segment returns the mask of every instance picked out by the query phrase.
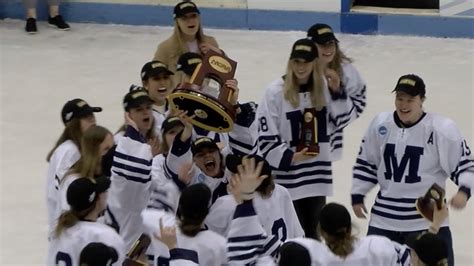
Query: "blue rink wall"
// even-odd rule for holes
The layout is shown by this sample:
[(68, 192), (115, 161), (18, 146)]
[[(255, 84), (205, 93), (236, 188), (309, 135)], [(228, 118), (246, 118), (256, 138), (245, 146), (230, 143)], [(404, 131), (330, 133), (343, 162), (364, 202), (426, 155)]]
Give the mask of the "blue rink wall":
[[(274, 30), (298, 30), (305, 31), (308, 27), (317, 22), (330, 24), (338, 32), (360, 34), (409, 35), (440, 37), (474, 38), (474, 10), (472, 6), (472, 0), (464, 0), (471, 3), (470, 8), (465, 8), (456, 14), (450, 15), (410, 15), (351, 12), (351, 0), (308, 0), (294, 1), (294, 5), (282, 4), (282, 0), (233, 0), (213, 1), (197, 0), (205, 27), (237, 29)], [(71, 0), (62, 2), (60, 9), (62, 14), (68, 22), (108, 23), (132, 25), (156, 25), (167, 26), (172, 25), (173, 20), (172, 16), (174, 4), (179, 1), (162, 0)], [(25, 12), (21, 0), (0, 0), (0, 19), (10, 18), (23, 19)], [(39, 20), (45, 20), (47, 16), (46, 0), (38, 0), (38, 16)], [(445, 6), (449, 7), (463, 1), (441, 0), (447, 2)]]

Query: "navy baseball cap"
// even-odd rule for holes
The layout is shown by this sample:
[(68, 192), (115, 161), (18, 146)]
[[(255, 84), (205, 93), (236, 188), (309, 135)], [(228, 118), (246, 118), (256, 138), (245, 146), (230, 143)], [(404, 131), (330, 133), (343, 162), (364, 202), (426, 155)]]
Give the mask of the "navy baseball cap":
[(182, 54), (179, 58), (177, 64), (177, 71), (182, 71), (186, 74), (190, 76), (192, 76), (198, 64), (202, 63), (202, 57), (200, 54), (189, 52)]
[(110, 186), (111, 182), (109, 178), (103, 176), (93, 179), (87, 178), (85, 177), (74, 180), (69, 186), (67, 190), (67, 196), (66, 194), (67, 201), (73, 210), (77, 211), (81, 211), (85, 210), (89, 208), (94, 204), (95, 200), (100, 193), (107, 191)]
[[(226, 157), (225, 164), (226, 162), (226, 168), (233, 173), (238, 173), (237, 166), (242, 164), (242, 159), (245, 157), (243, 156), (232, 154), (228, 154)], [(250, 159), (254, 158), (256, 166), (259, 162), (263, 162), (263, 168), (262, 166), (261, 176), (266, 175), (271, 176), (272, 174), (272, 169), (271, 167), (265, 159), (260, 156), (256, 155), (247, 155), (246, 157)]]
[(351, 218), (349, 213), (344, 206), (337, 203), (327, 203), (322, 209), (320, 215), (320, 221), (319, 221), (321, 229), (331, 235), (336, 236), (341, 236), (348, 232), (351, 228)]
[(197, 220), (205, 218), (209, 211), (210, 202), (212, 193), (208, 186), (203, 183), (198, 183), (185, 188), (182, 192), (179, 201), (179, 213), (189, 219)]
[(290, 57), (290, 59), (302, 59), (307, 62), (308, 62), (312, 61), (318, 57), (317, 47), (316, 46), (313, 41), (312, 41), (308, 39), (301, 39), (296, 41), (293, 45), (292, 50)]
[(174, 117), (172, 116), (167, 118), (163, 121), (161, 129), (163, 135), (164, 134), (170, 130), (177, 126), (184, 126), (183, 124), (178, 117)]
[(116, 250), (112, 247), (111, 247), (99, 242), (91, 242), (83, 248), (80, 254), (79, 263), (82, 266), (108, 266), (118, 261), (118, 254)]
[(193, 156), (197, 153), (201, 151), (202, 149), (207, 148), (212, 149), (219, 150), (219, 149), (215, 141), (212, 139), (208, 137), (201, 137), (192, 142), (191, 149)]
[(309, 38), (313, 41), (319, 44), (323, 44), (327, 43), (331, 41), (335, 41), (338, 42), (338, 41), (334, 34), (332, 29), (329, 25), (325, 24), (321, 24), (317, 23), (319, 24), (315, 24), (308, 29), (307, 34), (308, 38)]
[(77, 98), (67, 102), (63, 107), (61, 113), (62, 120), (64, 124), (71, 121), (74, 118), (80, 118), (85, 117), (96, 112), (101, 112), (103, 108), (99, 107), (92, 107), (85, 101), (81, 99)]
[(444, 240), (439, 237), (438, 235), (427, 232), (416, 235), (412, 235), (408, 237), (406, 243), (411, 249), (415, 251), (420, 260), (424, 263), (428, 265), (436, 265), (444, 260), (447, 261), (448, 255), (448, 247)]
[(132, 108), (136, 108), (143, 104), (152, 104), (153, 102), (149, 96), (147, 91), (143, 89), (138, 89), (130, 91), (125, 95), (125, 96), (123, 100), (123, 106), (126, 112), (127, 111), (128, 111)]
[(200, 14), (200, 12), (195, 3), (194, 3), (190, 1), (184, 1), (177, 4), (174, 9), (174, 15), (173, 13), (174, 18), (178, 18), (183, 17), (188, 14), (191, 13), (195, 13)]
[(157, 76), (160, 74), (164, 73), (168, 75), (173, 75), (174, 73), (168, 69), (167, 65), (159, 61), (150, 61), (152, 62), (148, 62), (142, 67), (141, 74), (141, 79), (144, 80), (148, 80), (148, 78)]
[(424, 97), (426, 93), (424, 81), (418, 76), (413, 74), (409, 74), (400, 77), (395, 88), (392, 92), (404, 92), (412, 96), (416, 96), (419, 95), (422, 97)]

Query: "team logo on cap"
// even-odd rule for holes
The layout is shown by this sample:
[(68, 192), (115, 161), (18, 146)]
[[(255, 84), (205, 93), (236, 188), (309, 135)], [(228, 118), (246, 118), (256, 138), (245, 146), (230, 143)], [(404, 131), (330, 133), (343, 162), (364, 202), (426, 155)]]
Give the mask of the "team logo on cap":
[(325, 33), (332, 33), (332, 30), (329, 28), (324, 28), (320, 29), (317, 31), (319, 36), (320, 35), (321, 35)]
[(191, 3), (185, 3), (181, 5), (180, 4), (180, 9), (183, 9), (187, 7), (195, 7), (195, 5)]
[(73, 112), (70, 112), (65, 115), (66, 121), (68, 121), (72, 118), (73, 114)]
[(202, 62), (203, 61), (199, 58), (192, 58), (194, 59), (190, 59), (187, 61), (189, 65), (196, 64), (198, 64)]
[(415, 86), (416, 83), (417, 82), (413, 80), (408, 78), (403, 78), (405, 79), (400, 80), (398, 84), (404, 84), (412, 86)]
[(134, 99), (135, 99), (142, 96), (147, 96), (149, 95), (145, 92), (143, 91), (139, 91), (135, 93), (130, 96)]
[(93, 201), (96, 195), (96, 194), (94, 191), (89, 197), (88, 201), (91, 202)]
[(297, 47), (296, 45), (294, 49), (295, 51), (299, 51), (301, 50), (311, 52), (311, 50), (312, 50), (310, 46), (304, 45), (297, 45)]
[(82, 107), (88, 104), (84, 101), (79, 101), (75, 104), (79, 107)]
[(164, 64), (160, 62), (156, 62), (158, 63), (153, 63), (152, 66), (152, 68), (155, 68), (162, 67), (167, 69), (167, 66)]

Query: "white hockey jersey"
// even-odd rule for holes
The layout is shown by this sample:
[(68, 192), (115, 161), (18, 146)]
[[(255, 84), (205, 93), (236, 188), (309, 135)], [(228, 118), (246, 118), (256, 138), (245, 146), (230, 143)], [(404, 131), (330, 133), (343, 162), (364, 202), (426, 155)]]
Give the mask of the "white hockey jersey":
[(145, 139), (133, 128), (128, 126), (123, 138), (119, 141), (115, 151), (112, 168), (111, 185), (109, 191), (106, 218), (107, 223), (117, 225), (119, 230), (120, 235), (124, 240), (128, 251), (133, 243), (144, 231), (141, 215), (142, 210), (147, 206), (150, 198), (151, 174), (152, 158), (151, 147), (147, 144)]
[[(438, 115), (429, 113), (424, 114), (420, 121), (409, 127), (405, 127), (400, 124), (395, 112), (384, 112), (375, 117), (368, 128), (362, 141), (360, 151), (353, 169), (352, 198), (353, 204), (363, 202), (363, 198), (374, 186), (379, 185), (380, 189), (371, 211), (370, 226), (388, 230), (405, 232), (423, 230), (429, 228), (429, 221), (423, 218), (416, 210), (415, 203), (417, 198), (423, 196), (432, 184), (436, 183), (444, 188), (446, 180), (449, 177), (464, 191), (469, 195), (474, 183), (474, 164), (470, 150), (453, 121)], [(447, 220), (443, 226), (447, 226)]]
[[(384, 265), (410, 265), (409, 249), (405, 246), (391, 241), (387, 238), (378, 236), (370, 236), (355, 240), (354, 251), (347, 257), (343, 259), (333, 254), (326, 245), (316, 240), (304, 238), (289, 239), (287, 242), (296, 242), (307, 249), (311, 260), (311, 265), (317, 266), (330, 265), (371, 265), (375, 266)], [(269, 239), (259, 221), (252, 201), (245, 201), (244, 203), (237, 206), (229, 231), (227, 251), (230, 265), (239, 265), (256, 263), (263, 255), (263, 247), (268, 243)]]
[[(264, 199), (257, 193), (255, 199), (253, 200), (255, 209), (260, 223), (264, 229), (266, 234), (272, 237), (272, 241), (268, 242), (263, 251), (264, 254), (272, 255), (276, 255), (280, 244), (277, 240), (284, 241), (287, 239), (295, 238), (304, 236), (304, 232), (299, 222), (290, 196), (287, 190), (283, 187), (279, 185), (275, 185), (275, 189), (269, 198)], [(205, 223), (209, 229), (225, 237), (227, 236), (234, 214), (236, 206), (238, 205), (233, 196), (227, 195), (219, 198), (212, 206), (209, 213), (206, 218)]]
[(258, 151), (275, 169), (276, 182), (288, 189), (293, 200), (315, 196), (330, 196), (332, 192), (332, 171), (331, 162), (340, 159), (342, 146), (342, 129), (359, 116), (365, 105), (365, 87), (360, 88), (354, 95), (347, 95), (346, 89), (342, 86), (343, 94), (339, 97), (331, 96), (325, 82), (323, 87), (326, 104), (324, 108), (316, 112), (320, 153), (316, 157), (292, 165), (291, 161), (296, 148), (300, 142), (300, 134), (304, 108), (312, 108), (312, 103), (310, 99), (310, 92), (299, 92), (299, 106), (295, 109), (284, 97), (283, 91), (284, 81), (281, 77), (269, 85), (257, 110), (257, 117), (259, 125)]
[(354, 241), (353, 245), (354, 251), (344, 259), (336, 255), (323, 243), (312, 239), (303, 238), (293, 239), (288, 242), (294, 242), (306, 248), (310, 256), (312, 266), (336, 265), (341, 266), (351, 266), (355, 265), (374, 266), (378, 266), (382, 265), (387, 266), (406, 266), (410, 265), (410, 252), (407, 246), (396, 243), (385, 237), (379, 236), (367, 236)]
[(47, 175), (46, 184), (47, 205), (48, 213), (48, 232), (49, 234), (54, 230), (58, 216), (57, 211), (59, 207), (58, 201), (59, 197), (59, 185), (64, 176), (69, 169), (80, 159), (81, 155), (79, 150), (76, 144), (70, 140), (68, 140), (63, 143), (57, 147), (50, 159)]
[(122, 265), (126, 252), (123, 240), (111, 227), (97, 222), (79, 221), (78, 223), (62, 232), (59, 237), (53, 237), (50, 244), (51, 244), (52, 252), (49, 256), (47, 265), (56, 265), (79, 266), (79, 262), (80, 254), (83, 248), (92, 242), (100, 242), (112, 247), (116, 250), (119, 256), (119, 260), (114, 265)]

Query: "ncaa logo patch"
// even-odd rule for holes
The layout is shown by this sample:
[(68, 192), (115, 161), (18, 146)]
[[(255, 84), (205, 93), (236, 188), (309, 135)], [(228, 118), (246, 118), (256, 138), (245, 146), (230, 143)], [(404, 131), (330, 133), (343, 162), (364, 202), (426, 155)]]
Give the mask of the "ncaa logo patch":
[(387, 132), (387, 128), (384, 126), (380, 126), (382, 127), (379, 127), (378, 131), (380, 135), (385, 135)]

